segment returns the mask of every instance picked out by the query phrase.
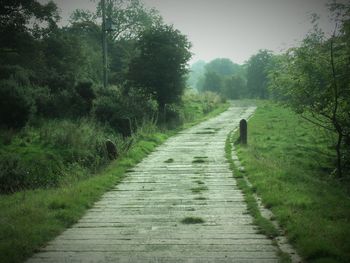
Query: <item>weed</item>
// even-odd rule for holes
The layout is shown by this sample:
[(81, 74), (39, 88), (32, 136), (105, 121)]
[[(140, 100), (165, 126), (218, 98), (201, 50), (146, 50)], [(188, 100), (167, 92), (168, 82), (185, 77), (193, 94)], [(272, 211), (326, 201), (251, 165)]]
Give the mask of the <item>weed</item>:
[(196, 134), (213, 134), (216, 132), (214, 131), (198, 131), (200, 132), (196, 132)]
[(49, 209), (55, 210), (59, 209), (63, 209), (67, 208), (67, 204), (64, 201), (60, 200), (55, 200), (51, 202), (48, 206)]
[(187, 217), (181, 220), (182, 225), (183, 224), (201, 224), (205, 222), (202, 218), (196, 217)]
[(194, 181), (198, 184), (202, 185), (205, 184), (204, 182), (200, 180), (198, 180)]
[(200, 159), (196, 159), (191, 162), (193, 163), (205, 163), (206, 161), (207, 160)]
[(191, 187), (191, 191), (194, 193), (199, 193), (203, 191), (208, 190), (209, 189), (205, 186), (201, 186), (192, 188)]

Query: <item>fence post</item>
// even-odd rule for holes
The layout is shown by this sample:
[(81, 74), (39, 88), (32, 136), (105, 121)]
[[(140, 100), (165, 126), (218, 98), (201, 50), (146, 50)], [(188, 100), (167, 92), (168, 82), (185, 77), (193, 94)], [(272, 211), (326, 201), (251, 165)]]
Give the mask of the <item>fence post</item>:
[(247, 143), (247, 121), (244, 119), (242, 119), (239, 124), (240, 128), (240, 142), (242, 145), (246, 145)]

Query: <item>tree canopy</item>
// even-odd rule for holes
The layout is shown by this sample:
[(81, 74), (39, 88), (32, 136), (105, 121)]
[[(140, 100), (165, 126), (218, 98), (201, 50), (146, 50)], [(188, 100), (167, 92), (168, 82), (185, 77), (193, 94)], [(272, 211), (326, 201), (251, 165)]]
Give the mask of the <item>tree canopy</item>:
[(265, 50), (259, 50), (259, 52), (250, 58), (247, 64), (247, 92), (249, 97), (254, 98), (259, 98), (264, 99), (268, 98), (268, 92), (267, 88), (268, 82), (268, 72), (271, 67), (272, 58), (273, 56), (271, 51)]
[(191, 45), (186, 36), (182, 35), (179, 31), (168, 25), (163, 25), (149, 28), (141, 34), (136, 44), (139, 54), (131, 61), (127, 75), (131, 85), (135, 86), (144, 90), (150, 95), (155, 97), (162, 109), (164, 108), (165, 104), (173, 103), (179, 101), (181, 95), (185, 87), (185, 76), (187, 72), (187, 63), (191, 56), (190, 50)]
[(334, 33), (330, 38), (326, 38), (323, 32), (315, 25), (314, 29), (303, 41), (300, 47), (293, 48), (277, 59), (277, 65), (274, 70), (270, 72), (270, 87), (275, 97), (291, 107), (309, 121), (328, 130), (333, 131), (337, 134), (336, 146), (337, 156), (337, 173), (341, 178), (343, 167), (349, 166), (350, 126), (350, 64), (349, 60), (350, 54), (349, 43), (349, 13), (350, 8), (343, 5), (333, 4), (330, 9), (336, 16), (335, 18), (340, 26), (339, 31), (336, 27)]

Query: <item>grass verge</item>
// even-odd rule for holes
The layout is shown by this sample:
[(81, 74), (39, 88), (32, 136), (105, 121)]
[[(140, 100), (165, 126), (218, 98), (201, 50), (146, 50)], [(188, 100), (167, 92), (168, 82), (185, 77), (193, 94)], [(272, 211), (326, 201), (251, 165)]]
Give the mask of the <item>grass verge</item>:
[(243, 180), (237, 178), (244, 192), (255, 191), (261, 197), (265, 206), (272, 210), (288, 238), (307, 262), (350, 262), (350, 209), (349, 186), (346, 182), (340, 182), (334, 179), (331, 175), (334, 165), (334, 152), (332, 144), (332, 134), (327, 134), (322, 130), (307, 122), (291, 111), (271, 103), (266, 102), (260, 104), (255, 114), (249, 121), (248, 134), (248, 147), (237, 146), (237, 152), (246, 170), (246, 174), (253, 186), (251, 190), (245, 188)]
[(122, 180), (125, 171), (140, 161), (160, 143), (166, 139), (168, 135), (159, 133), (150, 135), (137, 142), (133, 148), (124, 156), (111, 164), (107, 169), (100, 174), (93, 177), (63, 186), (58, 188), (30, 190), (20, 192), (10, 195), (2, 195), (0, 203), (1, 216), (0, 217), (0, 231), (1, 235), (0, 246), (1, 255), (0, 262), (20, 262), (32, 254), (35, 250), (74, 223), (82, 216), (86, 209), (90, 208), (101, 196), (106, 191)]
[(157, 146), (167, 138), (183, 128), (191, 126), (216, 115), (227, 109), (229, 104), (222, 104), (214, 110), (204, 116), (203, 114), (196, 119), (175, 130), (160, 132), (142, 132), (137, 136), (137, 140), (130, 150), (124, 153), (115, 161), (110, 164), (107, 168), (95, 175), (81, 180), (70, 180), (56, 188), (29, 190), (22, 191), (8, 195), (0, 195), (0, 262), (12, 263), (21, 262), (37, 251), (40, 247), (77, 221), (84, 213), (89, 208), (100, 198), (102, 194), (113, 187), (123, 179), (125, 172), (139, 162)]
[(258, 205), (253, 195), (254, 193), (254, 188), (249, 187), (246, 182), (241, 172), (237, 168), (234, 164), (232, 158), (232, 150), (233, 136), (232, 131), (228, 136), (226, 140), (225, 149), (226, 157), (230, 165), (231, 170), (232, 170), (238, 186), (244, 194), (245, 203), (246, 202), (249, 213), (253, 216), (254, 220), (254, 224), (258, 226), (260, 233), (264, 234), (270, 238), (273, 238), (279, 235), (278, 231), (271, 222), (263, 217), (262, 216), (259, 210)]

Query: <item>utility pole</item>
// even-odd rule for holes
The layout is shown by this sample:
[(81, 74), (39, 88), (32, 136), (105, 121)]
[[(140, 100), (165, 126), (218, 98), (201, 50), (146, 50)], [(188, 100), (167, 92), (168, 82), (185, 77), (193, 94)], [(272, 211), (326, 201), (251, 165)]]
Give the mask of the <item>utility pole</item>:
[(102, 16), (102, 47), (103, 65), (103, 85), (106, 90), (108, 83), (108, 75), (107, 56), (107, 39), (106, 20), (106, 9), (105, 0), (101, 0)]

